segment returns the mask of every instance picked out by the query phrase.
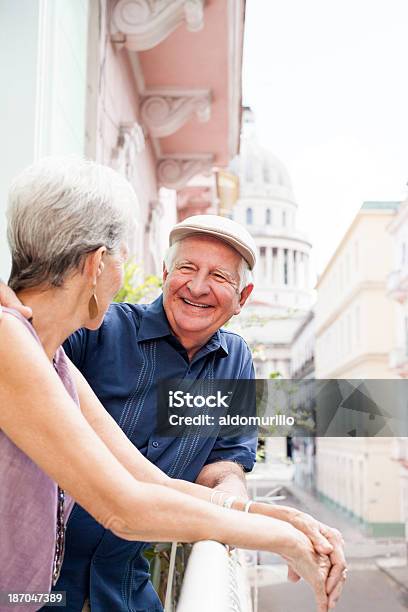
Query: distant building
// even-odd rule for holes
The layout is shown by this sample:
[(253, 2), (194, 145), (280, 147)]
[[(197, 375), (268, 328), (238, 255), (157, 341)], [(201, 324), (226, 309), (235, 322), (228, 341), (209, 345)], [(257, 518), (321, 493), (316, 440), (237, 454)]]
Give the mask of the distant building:
[[(387, 280), (387, 296), (395, 302), (396, 316), (393, 347), (390, 354), (389, 364), (391, 369), (398, 377), (408, 378), (408, 199), (401, 204), (398, 212), (387, 227), (393, 243), (393, 266)], [(401, 499), (402, 513), (406, 528), (406, 534), (408, 534), (408, 438), (395, 438), (392, 447), (392, 458), (400, 463), (399, 473), (401, 488)]]
[[(393, 346), (393, 332), (395, 325), (395, 308), (386, 295), (386, 278), (392, 266), (392, 239), (386, 228), (397, 213), (399, 202), (365, 202), (361, 208), (317, 283), (315, 378), (345, 378), (352, 379), (375, 378), (394, 378), (395, 372), (389, 368), (389, 354)], [(318, 438), (316, 455), (317, 475), (317, 488), (322, 497), (342, 508), (363, 525), (368, 533), (379, 536), (402, 535), (404, 528), (397, 465), (391, 459), (392, 438)]]
[(315, 315), (312, 309), (307, 314), (304, 320), (300, 326), (296, 331), (292, 340), (291, 353), (291, 378), (296, 379), (311, 379), (315, 378)]
[(396, 311), (394, 342), (390, 355), (389, 365), (392, 371), (397, 375), (404, 378), (408, 377), (408, 199), (401, 206), (398, 212), (389, 224), (388, 229), (393, 246), (392, 261), (392, 267), (387, 279), (387, 293), (388, 297), (394, 300)]
[(389, 355), (393, 345), (393, 333), (395, 322), (395, 308), (386, 295), (386, 278), (392, 266), (392, 239), (386, 229), (398, 208), (398, 202), (366, 202), (362, 206), (317, 282), (316, 325), (316, 346), (315, 365), (317, 378), (393, 378), (396, 374), (389, 368)]
[[(314, 311), (311, 309), (293, 337), (291, 349), (291, 378), (298, 380), (311, 380), (315, 378), (315, 318)], [(313, 489), (315, 486), (315, 477), (316, 473), (315, 464), (315, 460), (316, 446), (314, 437), (302, 437), (293, 437), (292, 457), (295, 467), (295, 481), (305, 488)]]
[(311, 305), (312, 296), (310, 288), (309, 263), (311, 244), (303, 234), (298, 231), (296, 224), (297, 205), (289, 176), (283, 164), (257, 142), (252, 111), (244, 108), (240, 153), (231, 163), (228, 170), (239, 178), (239, 197), (230, 214), (238, 222), (244, 225), (254, 238), (258, 249), (258, 261), (255, 272), (255, 286), (253, 294), (234, 325), (252, 347), (257, 377), (266, 379), (271, 373), (278, 372), (287, 379), (291, 372), (291, 343), (294, 335), (304, 319)]
[[(255, 285), (253, 293), (238, 318), (233, 320), (231, 326), (243, 336), (251, 347), (257, 378), (266, 378), (278, 374), (283, 378), (290, 378), (292, 369), (292, 342), (295, 334), (308, 315), (312, 300), (310, 284), (310, 255), (311, 245), (306, 236), (299, 231), (296, 223), (297, 205), (288, 173), (282, 162), (257, 142), (254, 118), (251, 108), (243, 108), (240, 154), (230, 163), (228, 171), (239, 179), (239, 196), (234, 206), (223, 205), (224, 213), (245, 226), (254, 238), (258, 252), (258, 260), (255, 272)], [(291, 452), (291, 442), (285, 438), (271, 437), (266, 439), (265, 450), (266, 461), (270, 462), (286, 458)], [(232, 182), (229, 193), (235, 193)]]
[[(298, 380), (311, 380), (315, 378), (315, 366), (314, 362), (315, 348), (315, 318), (314, 311), (310, 310), (305, 319), (295, 334), (292, 341), (291, 356), (291, 378)], [(316, 470), (315, 461), (316, 449), (315, 438), (302, 436), (293, 438), (292, 451), (292, 456), (295, 466), (295, 480), (299, 485), (312, 490), (315, 486), (315, 480)], [(309, 389), (305, 388), (306, 397), (312, 392), (312, 388)]]

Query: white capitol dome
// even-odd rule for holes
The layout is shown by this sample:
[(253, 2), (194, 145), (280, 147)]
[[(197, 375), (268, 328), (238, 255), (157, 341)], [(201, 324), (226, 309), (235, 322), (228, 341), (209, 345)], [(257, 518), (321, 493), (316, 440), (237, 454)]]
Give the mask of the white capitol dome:
[(295, 199), (290, 178), (285, 166), (279, 159), (266, 149), (260, 146), (256, 141), (254, 135), (242, 136), (241, 144), (241, 154), (235, 158), (230, 165), (230, 170), (240, 178), (240, 192), (241, 196), (256, 196), (260, 194), (278, 198), (295, 204)]
[[(283, 163), (273, 154), (257, 143), (252, 112), (248, 109), (244, 109), (240, 153), (231, 163), (229, 169), (239, 178), (239, 198), (232, 211), (233, 219), (244, 225), (254, 238), (257, 248), (257, 264), (255, 270), (255, 287), (248, 304), (243, 310), (235, 324), (239, 331), (253, 347), (258, 376), (277, 370), (287, 375), (291, 340), (295, 332), (311, 305), (312, 298), (309, 275), (310, 243), (304, 234), (298, 231), (296, 221), (298, 208), (289, 175)], [(260, 345), (262, 350), (257, 356)]]

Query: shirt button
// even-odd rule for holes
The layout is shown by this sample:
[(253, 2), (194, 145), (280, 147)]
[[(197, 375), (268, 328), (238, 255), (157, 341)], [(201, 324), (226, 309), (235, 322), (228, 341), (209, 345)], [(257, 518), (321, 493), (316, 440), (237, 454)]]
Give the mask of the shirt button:
[(153, 440), (152, 445), (154, 448), (158, 448), (159, 446), (159, 442), (155, 441), (154, 442)]

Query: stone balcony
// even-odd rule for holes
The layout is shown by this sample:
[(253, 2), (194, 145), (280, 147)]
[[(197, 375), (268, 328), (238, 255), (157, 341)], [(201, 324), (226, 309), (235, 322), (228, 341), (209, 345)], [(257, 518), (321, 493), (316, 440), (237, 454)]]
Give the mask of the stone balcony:
[(404, 267), (394, 270), (388, 275), (387, 282), (387, 292), (388, 296), (402, 303), (407, 299), (408, 295), (408, 267), (406, 264)]
[(408, 438), (402, 437), (397, 437), (393, 439), (391, 452), (391, 456), (393, 460), (402, 461), (408, 461)]
[[(404, 437), (397, 437), (393, 439), (391, 451), (391, 457), (394, 461), (398, 461), (402, 467), (408, 469), (408, 438)], [(408, 505), (405, 513), (408, 518)], [(408, 503), (408, 496), (407, 498), (407, 505)], [(408, 495), (408, 488), (407, 493)]]
[(408, 355), (406, 350), (402, 347), (396, 347), (390, 352), (389, 361), (389, 365), (390, 369), (394, 370), (398, 375), (404, 378), (408, 377)]

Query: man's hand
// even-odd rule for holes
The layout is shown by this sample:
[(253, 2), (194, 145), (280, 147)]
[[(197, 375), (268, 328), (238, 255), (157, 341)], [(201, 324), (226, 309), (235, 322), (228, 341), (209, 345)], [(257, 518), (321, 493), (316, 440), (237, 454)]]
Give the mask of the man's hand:
[(28, 319), (32, 317), (32, 312), (31, 308), (24, 306), (21, 302), (17, 297), (13, 290), (8, 287), (5, 283), (0, 280), (0, 319), (1, 317), (1, 308), (2, 306), (15, 309), (21, 313), (24, 317)]

